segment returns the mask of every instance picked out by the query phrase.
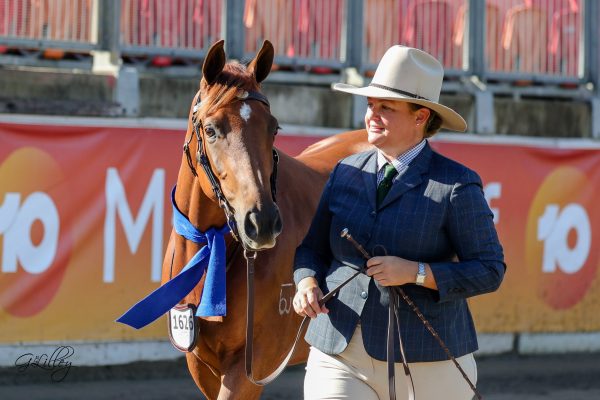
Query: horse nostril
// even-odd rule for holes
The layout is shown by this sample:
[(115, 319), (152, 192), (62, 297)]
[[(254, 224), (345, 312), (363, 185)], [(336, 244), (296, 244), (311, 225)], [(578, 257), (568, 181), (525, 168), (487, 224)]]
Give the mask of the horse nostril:
[(244, 226), (245, 232), (248, 237), (254, 240), (256, 240), (256, 239), (258, 235), (258, 225), (257, 216), (258, 214), (254, 212), (248, 212), (245, 219)]

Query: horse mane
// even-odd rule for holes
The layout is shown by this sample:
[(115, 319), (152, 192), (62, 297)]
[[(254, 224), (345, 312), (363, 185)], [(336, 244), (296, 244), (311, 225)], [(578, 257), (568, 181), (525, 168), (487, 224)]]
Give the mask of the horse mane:
[(210, 115), (223, 106), (233, 101), (241, 96), (243, 91), (259, 91), (260, 86), (252, 74), (248, 71), (246, 66), (236, 61), (229, 61), (224, 67), (222, 71), (217, 77), (215, 82), (209, 86), (203, 78), (201, 85), (202, 100), (199, 111), (202, 116)]

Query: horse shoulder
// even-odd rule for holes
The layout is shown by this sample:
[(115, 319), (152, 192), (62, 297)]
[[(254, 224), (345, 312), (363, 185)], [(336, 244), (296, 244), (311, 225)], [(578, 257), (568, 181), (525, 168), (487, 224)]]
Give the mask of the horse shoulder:
[(173, 254), (175, 246), (175, 239), (176, 233), (174, 229), (172, 229), (171, 232), (165, 253), (162, 267), (161, 286), (171, 279), (172, 272), (171, 270), (171, 266), (173, 258)]

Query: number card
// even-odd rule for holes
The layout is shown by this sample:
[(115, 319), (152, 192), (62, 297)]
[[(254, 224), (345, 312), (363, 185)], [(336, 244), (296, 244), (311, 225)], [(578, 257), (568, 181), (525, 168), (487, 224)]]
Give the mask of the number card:
[(172, 344), (179, 350), (183, 352), (191, 352), (196, 344), (198, 329), (198, 323), (195, 316), (196, 308), (193, 304), (178, 304), (168, 312), (169, 336)]

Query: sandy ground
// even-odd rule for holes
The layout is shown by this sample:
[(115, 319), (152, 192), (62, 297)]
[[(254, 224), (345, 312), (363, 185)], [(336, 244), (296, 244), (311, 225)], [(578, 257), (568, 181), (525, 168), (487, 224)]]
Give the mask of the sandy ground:
[[(136, 363), (118, 366), (94, 367), (72, 367), (67, 376), (61, 382), (53, 382), (50, 371), (32, 368), (19, 372), (16, 367), (0, 369), (0, 400), (25, 399), (31, 400), (54, 399), (68, 400), (73, 399), (98, 400), (103, 399), (203, 399), (188, 374), (184, 359), (171, 362)], [(486, 400), (567, 400), (600, 399), (600, 353), (533, 356), (504, 355), (492, 357), (478, 358), (479, 376), (478, 387)], [(302, 400), (303, 366), (289, 367), (283, 375), (265, 389), (262, 399), (273, 400)]]

